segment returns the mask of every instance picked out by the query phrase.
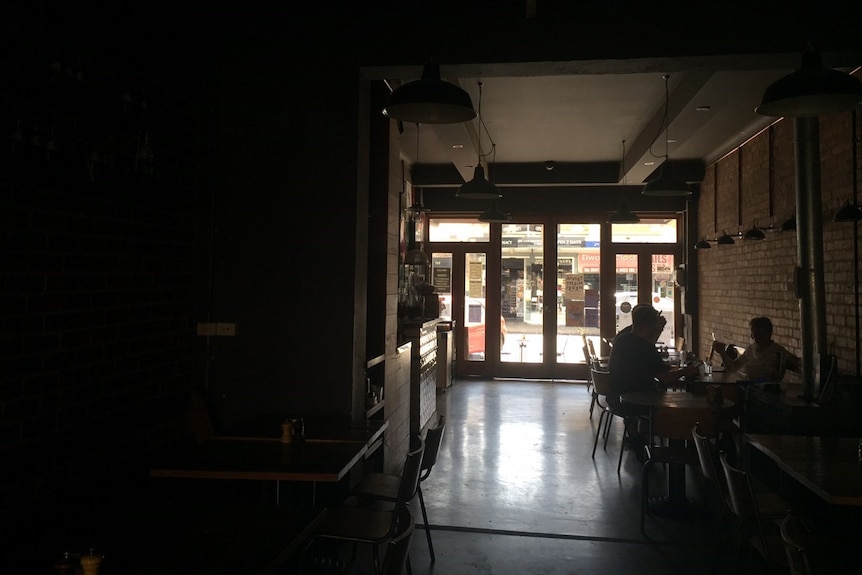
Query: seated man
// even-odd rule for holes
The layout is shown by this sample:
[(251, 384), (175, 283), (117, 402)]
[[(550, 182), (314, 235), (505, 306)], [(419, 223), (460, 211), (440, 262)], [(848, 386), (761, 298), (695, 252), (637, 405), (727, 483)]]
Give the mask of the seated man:
[(763, 381), (781, 381), (787, 369), (798, 372), (801, 367), (801, 360), (772, 339), (773, 327), (771, 320), (766, 317), (755, 317), (750, 322), (751, 337), (754, 341), (745, 349), (744, 353), (734, 359), (727, 352), (727, 344), (717, 341), (713, 342), (713, 349), (721, 356), (727, 371), (736, 371), (747, 380), (758, 382)]
[[(626, 333), (621, 332), (615, 339), (609, 361), (609, 368), (611, 383), (611, 393), (607, 398), (612, 410), (625, 418), (630, 437), (635, 438), (637, 443), (644, 441), (637, 431), (637, 416), (647, 413), (620, 402), (619, 395), (628, 392), (655, 389), (677, 381), (684, 376), (692, 376), (698, 373), (698, 366), (673, 368), (666, 364), (655, 345), (667, 321), (661, 314), (650, 305), (639, 305), (632, 312), (632, 328)], [(641, 451), (639, 444), (634, 446)]]

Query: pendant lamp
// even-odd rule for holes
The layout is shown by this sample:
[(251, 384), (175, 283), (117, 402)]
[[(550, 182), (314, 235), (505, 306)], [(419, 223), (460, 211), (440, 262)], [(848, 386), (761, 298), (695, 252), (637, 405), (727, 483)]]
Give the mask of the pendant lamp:
[(474, 119), (478, 114), (473, 108), (472, 101), (468, 93), (460, 87), (441, 79), (439, 65), (435, 62), (425, 63), (421, 79), (407, 83), (393, 90), (382, 113), (389, 118), (403, 122), (433, 124), (463, 123)]
[(497, 199), (503, 196), (497, 187), (485, 178), (485, 172), (483, 166), (477, 164), (474, 169), (474, 174), (473, 179), (463, 184), (456, 192), (456, 197), (466, 199)]
[[(485, 177), (485, 170), (481, 163), (484, 156), (481, 152), (481, 137), (479, 147), (479, 153), (474, 171), (473, 179), (460, 186), (456, 191), (455, 198), (472, 199), (497, 199), (503, 197), (498, 188)], [(482, 82), (479, 82), (479, 111), (478, 115), (480, 127), (479, 135), (481, 136), (481, 129), (484, 125), (481, 114), (482, 88)], [(486, 127), (485, 131), (491, 144), (492, 153), (495, 153), (495, 144), (488, 133)]]
[(813, 116), (852, 109), (862, 103), (862, 81), (845, 73), (824, 67), (819, 52), (810, 50), (802, 55), (801, 68), (771, 84), (765, 91), (760, 105), (755, 108), (756, 113), (766, 116), (779, 117), (790, 117)]
[(481, 214), (478, 219), (482, 222), (493, 223), (508, 223), (512, 220), (509, 214), (500, 210), (498, 207), (497, 202), (494, 202), (492, 206)]
[(648, 196), (681, 197), (691, 196), (692, 192), (687, 182), (674, 174), (673, 167), (669, 158), (669, 123), (668, 119), (669, 97), (668, 85), (669, 75), (664, 75), (666, 100), (664, 115), (665, 139), (665, 160), (660, 167), (658, 176), (648, 182), (643, 189), (642, 194)]
[(619, 208), (616, 212), (612, 212), (609, 216), (607, 220), (608, 223), (640, 223), (640, 218), (634, 213), (629, 210), (625, 201), (621, 199)]

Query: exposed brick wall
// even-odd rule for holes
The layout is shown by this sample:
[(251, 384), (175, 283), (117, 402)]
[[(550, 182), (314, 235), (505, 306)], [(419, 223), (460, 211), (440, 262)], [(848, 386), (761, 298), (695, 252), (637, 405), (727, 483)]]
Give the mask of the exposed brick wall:
[[(747, 242), (738, 239), (735, 245), (697, 251), (700, 295), (699, 355), (707, 355), (713, 331), (718, 339), (744, 346), (750, 341), (748, 322), (751, 317), (762, 315), (770, 317), (775, 325), (775, 339), (797, 354), (802, 350), (799, 332), (799, 303), (793, 291), (794, 271), (798, 261), (795, 232), (771, 232), (765, 241)], [(794, 120), (782, 120), (772, 126), (772, 138), (767, 130), (707, 168), (701, 191), (698, 226), (702, 234), (711, 239), (726, 230), (730, 234), (750, 228), (754, 223), (778, 226), (795, 213), (795, 183)], [(855, 374), (857, 346), (854, 305), (856, 284), (853, 280), (854, 224), (831, 223), (832, 215), (843, 202), (853, 198), (852, 124), (853, 115), (848, 112), (821, 117), (819, 121), (824, 273), (828, 351), (837, 355), (839, 368), (843, 373)], [(770, 159), (772, 167), (772, 219), (769, 210), (769, 175)], [(739, 165), (742, 169), (742, 199), (739, 203)], [(718, 210), (713, 209), (716, 192)]]
[(175, 437), (188, 389), (193, 383), (192, 348), (195, 289), (201, 273), (196, 267), (196, 180), (191, 176), (198, 156), (195, 115), (184, 99), (173, 100), (169, 89), (139, 77), (131, 70), (100, 66), (76, 52), (47, 52), (26, 43), (41, 37), (34, 29), (31, 36), (19, 36), (18, 53), (39, 55), (18, 69), (9, 68), (1, 93), (5, 103), (2, 121), (4, 144), (0, 153), (0, 308), (0, 460), (0, 511), (20, 509), (73, 489), (80, 494), (92, 480), (123, 468), (155, 446)]

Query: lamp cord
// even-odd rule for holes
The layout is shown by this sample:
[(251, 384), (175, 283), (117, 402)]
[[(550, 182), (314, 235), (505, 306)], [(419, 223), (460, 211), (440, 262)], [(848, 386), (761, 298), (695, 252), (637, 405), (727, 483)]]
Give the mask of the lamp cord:
[(477, 113), (480, 123), (480, 128), (483, 128), (491, 146), (491, 150), (487, 153), (482, 153), (481, 133), (481, 129), (479, 135), (479, 160), (480, 160), (489, 156), (495, 155), (496, 146), (485, 124), (481, 109), (482, 109), (482, 92), (483, 82), (479, 81), (477, 82), (479, 94)]
[[(657, 158), (665, 157), (666, 162), (669, 158), (669, 92), (668, 82), (670, 77), (669, 73), (662, 76), (665, 81), (665, 102), (663, 122), (655, 136), (650, 147), (650, 153), (652, 157)], [(656, 155), (653, 151), (652, 147), (663, 130), (665, 133), (665, 156)]]

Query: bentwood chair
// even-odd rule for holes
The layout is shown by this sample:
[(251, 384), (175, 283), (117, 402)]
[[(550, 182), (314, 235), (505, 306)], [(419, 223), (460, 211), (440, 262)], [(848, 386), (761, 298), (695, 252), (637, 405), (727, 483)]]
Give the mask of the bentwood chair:
[(787, 569), (787, 558), (783, 550), (783, 543), (778, 525), (773, 519), (764, 517), (760, 513), (749, 473), (728, 463), (726, 453), (721, 452), (719, 456), (726, 481), (731, 509), (738, 522), (737, 542), (735, 556), (739, 558), (746, 543), (747, 547), (745, 567), (748, 567), (751, 550), (756, 551), (771, 567)]
[(314, 540), (328, 540), (332, 542), (351, 542), (353, 549), (349, 564), (355, 560), (357, 545), (362, 543), (371, 545), (374, 573), (379, 574), (381, 569), (379, 553), (380, 546), (389, 542), (397, 533), (399, 518), (404, 516), (403, 508), (408, 506), (418, 487), (422, 460), (425, 448), (425, 441), (420, 437), (413, 437), (413, 448), (407, 455), (398, 482), (397, 498), (392, 502), (380, 502), (387, 505), (351, 505), (347, 504), (327, 509), (326, 517), (313, 534)]
[[(436, 560), (434, 552), (421, 483), (429, 477), (438, 455), (445, 427), (445, 416), (440, 414), (434, 427), (428, 429), (425, 435), (425, 448), (420, 469), (420, 475), (416, 490), (419, 500), (432, 564)], [(396, 501), (398, 496), (398, 486), (400, 482), (400, 476), (382, 473), (371, 473), (364, 476), (351, 492), (352, 495), (368, 500)]]

